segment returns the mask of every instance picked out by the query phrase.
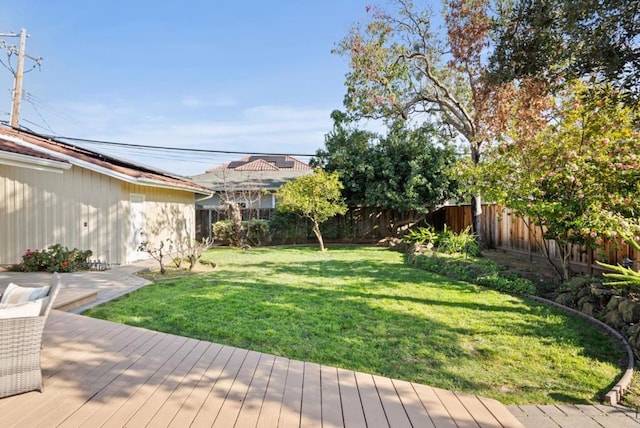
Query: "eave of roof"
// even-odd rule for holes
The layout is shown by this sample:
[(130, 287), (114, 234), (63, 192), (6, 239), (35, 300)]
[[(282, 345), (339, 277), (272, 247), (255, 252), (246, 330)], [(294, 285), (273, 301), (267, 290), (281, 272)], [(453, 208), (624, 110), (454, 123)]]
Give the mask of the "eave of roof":
[(33, 169), (41, 171), (60, 173), (71, 168), (71, 164), (59, 158), (48, 156), (41, 152), (24, 147), (14, 142), (5, 140), (0, 138), (0, 164), (5, 165), (23, 168)]
[(40, 153), (42, 156), (54, 158), (75, 165), (127, 182), (144, 186), (190, 191), (203, 197), (211, 197), (211, 190), (196, 183), (129, 162), (114, 158), (76, 146), (52, 139), (45, 138), (36, 134), (21, 130), (4, 127), (0, 127), (0, 138), (19, 145), (26, 149)]

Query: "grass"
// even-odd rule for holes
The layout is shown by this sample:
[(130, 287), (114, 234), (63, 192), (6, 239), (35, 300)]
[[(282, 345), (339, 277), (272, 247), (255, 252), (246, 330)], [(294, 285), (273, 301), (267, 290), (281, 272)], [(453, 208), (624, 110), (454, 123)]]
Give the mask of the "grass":
[(404, 255), (380, 247), (333, 247), (323, 254), (314, 247), (288, 247), (249, 250), (217, 249), (205, 253), (205, 258), (218, 264), (218, 269), (211, 273), (160, 282), (87, 312), (90, 316), (287, 357), (418, 382), (433, 386), (496, 398), (505, 403), (592, 403), (600, 400), (621, 373), (618, 366), (624, 355), (604, 334), (583, 320), (535, 302), (445, 278), (404, 265)]

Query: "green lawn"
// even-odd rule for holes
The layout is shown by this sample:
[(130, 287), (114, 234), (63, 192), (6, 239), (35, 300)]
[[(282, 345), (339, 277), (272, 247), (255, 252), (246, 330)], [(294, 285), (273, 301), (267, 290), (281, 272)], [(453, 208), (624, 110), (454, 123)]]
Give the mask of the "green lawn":
[(592, 403), (601, 399), (622, 372), (618, 366), (624, 355), (604, 334), (583, 320), (525, 299), (450, 280), (404, 265), (404, 255), (381, 247), (332, 247), (322, 254), (316, 247), (288, 247), (249, 250), (213, 249), (203, 256), (220, 267), (212, 273), (160, 282), (87, 312), (90, 316), (268, 353), (427, 384), (433, 386), (496, 398), (505, 403)]

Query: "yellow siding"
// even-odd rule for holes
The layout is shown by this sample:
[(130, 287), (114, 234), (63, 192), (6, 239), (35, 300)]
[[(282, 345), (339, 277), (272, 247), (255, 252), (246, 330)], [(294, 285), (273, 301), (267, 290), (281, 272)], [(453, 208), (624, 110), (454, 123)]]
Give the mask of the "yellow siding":
[[(157, 247), (161, 241), (168, 239), (175, 241), (183, 240), (188, 236), (195, 239), (195, 197), (193, 193), (176, 190), (135, 185), (123, 183), (122, 191), (123, 211), (124, 220), (122, 223), (124, 242), (129, 242), (131, 229), (130, 218), (130, 194), (141, 194), (145, 196), (145, 235), (151, 245)], [(128, 248), (124, 259), (129, 262), (136, 260), (135, 248)]]
[(129, 237), (130, 233), (129, 214), (129, 197), (131, 192), (144, 194), (146, 199), (147, 233), (149, 240), (156, 239), (153, 227), (166, 235), (170, 227), (158, 227), (157, 224), (179, 225), (181, 237), (188, 232), (193, 236), (195, 229), (194, 195), (190, 192), (140, 186), (135, 186), (83, 168), (75, 166), (61, 174), (0, 165), (0, 264), (4, 265), (19, 262), (26, 249), (41, 249), (57, 243), (70, 248), (89, 249), (93, 251), (93, 258), (115, 264), (130, 262)]

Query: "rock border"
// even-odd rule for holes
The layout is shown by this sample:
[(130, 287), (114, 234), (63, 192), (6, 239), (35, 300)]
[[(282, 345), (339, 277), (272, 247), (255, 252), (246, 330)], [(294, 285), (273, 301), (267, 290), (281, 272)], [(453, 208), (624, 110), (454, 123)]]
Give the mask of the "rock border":
[(531, 295), (527, 297), (535, 301), (551, 305), (566, 312), (580, 317), (590, 322), (604, 330), (608, 334), (614, 338), (619, 340), (627, 353), (628, 360), (626, 369), (623, 375), (613, 388), (605, 395), (605, 402), (609, 403), (613, 406), (617, 405), (630, 384), (634, 370), (635, 360), (634, 354), (630, 344), (626, 338), (620, 333), (608, 325), (597, 319), (577, 310), (547, 299)]

